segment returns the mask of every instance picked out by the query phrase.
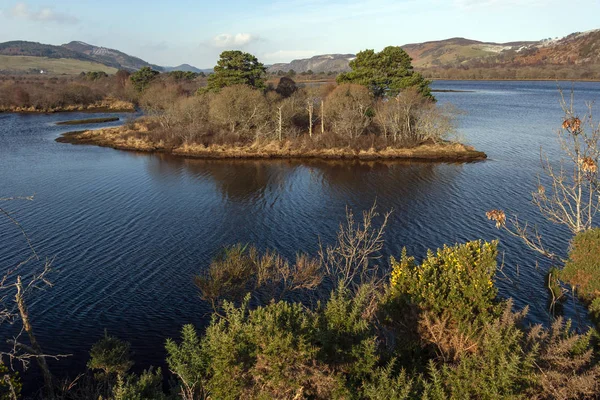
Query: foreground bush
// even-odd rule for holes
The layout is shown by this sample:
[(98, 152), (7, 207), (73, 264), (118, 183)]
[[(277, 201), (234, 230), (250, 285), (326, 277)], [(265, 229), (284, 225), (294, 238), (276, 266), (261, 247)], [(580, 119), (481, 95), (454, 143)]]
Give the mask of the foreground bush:
[(592, 299), (600, 296), (600, 228), (594, 228), (578, 234), (572, 239), (569, 257), (565, 265), (560, 274), (561, 279), (573, 286), (584, 297)]
[[(253, 398), (368, 399), (559, 398), (563, 399), (596, 398), (600, 393), (600, 367), (594, 357), (591, 342), (594, 332), (576, 335), (569, 323), (559, 319), (547, 330), (540, 326), (526, 327), (523, 322), (528, 310), (514, 313), (512, 301), (501, 302), (493, 282), (496, 271), (497, 243), (475, 241), (430, 252), (421, 263), (403, 253), (400, 261), (392, 260), (392, 271), (389, 284), (379, 288), (374, 282), (346, 288), (342, 283), (324, 302), (311, 306), (281, 301), (251, 308), (248, 296), (239, 307), (225, 301), (222, 313), (215, 314), (205, 334), (200, 336), (192, 326), (183, 327), (181, 343), (169, 340), (167, 344), (169, 368), (179, 377), (181, 394), (186, 398)], [(241, 260), (238, 252), (229, 261)]]
[[(168, 398), (201, 399), (593, 399), (600, 397), (600, 356), (594, 349), (596, 331), (576, 332), (569, 321), (556, 319), (549, 328), (525, 325), (526, 310), (515, 311), (511, 300), (499, 299), (494, 280), (497, 269), (497, 242), (474, 241), (430, 251), (420, 263), (403, 251), (399, 260), (391, 259), (391, 273), (379, 261), (388, 214), (379, 219), (374, 206), (357, 222), (350, 211), (333, 244), (319, 247), (318, 257), (298, 256), (294, 264), (272, 251), (262, 253), (249, 246), (234, 246), (225, 250), (196, 281), (203, 299), (212, 302), (214, 311), (210, 324), (203, 332), (190, 325), (184, 326), (179, 340), (166, 340), (167, 363), (171, 374), (168, 395), (163, 388), (164, 377), (160, 369), (148, 368), (139, 375), (130, 371), (132, 364), (129, 344), (107, 334), (90, 350), (89, 371), (47, 392), (60, 399), (163, 400)], [(0, 370), (4, 375), (0, 395), (14, 399), (20, 387), (13, 374)], [(304, 291), (303, 302), (289, 301), (296, 288)], [(598, 312), (598, 301), (589, 303), (592, 313)], [(599, 255), (590, 253), (586, 261), (596, 260)]]

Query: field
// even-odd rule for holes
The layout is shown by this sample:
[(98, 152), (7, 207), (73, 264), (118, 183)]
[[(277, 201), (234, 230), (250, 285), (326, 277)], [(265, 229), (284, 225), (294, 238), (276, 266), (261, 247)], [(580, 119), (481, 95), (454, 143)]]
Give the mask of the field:
[(111, 74), (117, 73), (117, 69), (97, 63), (71, 59), (58, 59), (42, 57), (20, 56), (10, 56), (0, 55), (0, 73), (22, 73), (33, 72), (42, 70), (51, 75), (74, 75), (79, 74), (84, 71), (102, 71)]

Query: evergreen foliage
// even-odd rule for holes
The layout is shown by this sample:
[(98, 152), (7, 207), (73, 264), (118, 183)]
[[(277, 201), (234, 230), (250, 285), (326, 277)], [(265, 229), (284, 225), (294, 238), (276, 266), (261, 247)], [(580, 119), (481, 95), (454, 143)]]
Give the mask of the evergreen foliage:
[(138, 92), (142, 92), (148, 88), (150, 84), (161, 72), (156, 71), (149, 67), (144, 67), (130, 75), (130, 79), (134, 87)]
[(397, 96), (401, 91), (411, 87), (416, 87), (421, 94), (425, 97), (433, 99), (429, 85), (431, 81), (424, 79), (420, 73), (414, 71), (410, 56), (398, 46), (389, 46), (377, 53), (373, 50), (365, 50), (358, 53), (355, 59), (350, 62), (351, 71), (338, 75), (337, 80), (338, 84), (349, 83), (356, 83), (367, 87), (375, 97), (382, 97), (386, 96), (393, 97)]
[(264, 90), (266, 87), (266, 79), (265, 81), (266, 68), (256, 57), (251, 54), (236, 50), (222, 52), (219, 60), (214, 68), (214, 73), (208, 76), (208, 86), (203, 90), (211, 92), (217, 92), (226, 87), (236, 85), (247, 85), (253, 88)]

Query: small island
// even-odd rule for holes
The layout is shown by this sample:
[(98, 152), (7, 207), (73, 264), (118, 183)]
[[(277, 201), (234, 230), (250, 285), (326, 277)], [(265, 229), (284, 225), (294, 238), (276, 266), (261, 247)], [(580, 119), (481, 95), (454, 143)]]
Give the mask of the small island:
[(102, 123), (119, 121), (121, 119), (118, 117), (102, 117), (98, 118), (93, 118), (77, 120), (73, 120), (57, 122), (56, 125), (62, 126), (65, 125), (79, 125), (98, 124)]
[(372, 148), (364, 150), (343, 147), (316, 149), (300, 146), (292, 141), (273, 141), (264, 143), (259, 146), (253, 144), (245, 145), (218, 145), (186, 144), (176, 147), (166, 145), (163, 141), (153, 142), (145, 133), (147, 128), (141, 123), (132, 128), (119, 127), (94, 130), (67, 132), (55, 140), (62, 143), (94, 145), (122, 150), (145, 152), (159, 152), (189, 158), (216, 159), (280, 159), (284, 158), (303, 159), (347, 159), (370, 160), (391, 160), (395, 159), (458, 162), (484, 161), (487, 157), (485, 153), (476, 150), (470, 146), (455, 142), (425, 143), (409, 148), (399, 148), (389, 147), (382, 149), (376, 149)]
[(161, 78), (161, 74), (147, 67), (131, 75), (129, 79), (139, 95), (139, 103), (146, 115), (121, 127), (67, 133), (58, 138), (59, 143), (89, 144), (130, 151), (161, 152), (192, 158), (227, 159), (300, 158), (376, 160), (397, 159), (468, 162), (486, 159), (486, 154), (452, 139), (456, 130), (456, 111), (449, 105), (438, 106), (430, 88), (430, 82), (413, 69), (410, 57), (399, 47), (390, 46), (378, 53), (371, 50), (360, 52), (350, 64), (352, 70), (337, 77), (336, 83), (304, 87), (298, 85), (289, 77), (281, 77), (277, 85), (267, 84), (265, 77), (266, 68), (253, 55), (239, 51), (225, 51), (204, 86), (189, 94), (175, 81)]

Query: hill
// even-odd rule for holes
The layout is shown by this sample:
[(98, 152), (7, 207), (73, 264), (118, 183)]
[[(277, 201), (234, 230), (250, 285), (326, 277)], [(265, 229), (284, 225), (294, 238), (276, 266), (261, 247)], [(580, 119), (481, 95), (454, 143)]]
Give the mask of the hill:
[(149, 66), (158, 71), (163, 71), (162, 67), (148, 63), (148, 62), (136, 57), (127, 54), (117, 50), (88, 44), (80, 41), (73, 41), (69, 43), (61, 45), (61, 47), (86, 56), (102, 64), (119, 69), (124, 69), (130, 71), (138, 70), (145, 66)]
[[(503, 43), (485, 42), (462, 38), (454, 38), (443, 40), (408, 44), (401, 46), (413, 59), (413, 65), (427, 76), (451, 79), (488, 79), (492, 78), (505, 79), (600, 79), (600, 29), (586, 32), (574, 33), (563, 38)], [(316, 73), (323, 72), (341, 72), (349, 69), (348, 63), (354, 56), (350, 54), (330, 54), (273, 65), (267, 70), (271, 73), (293, 70), (299, 73), (311, 70)]]
[(462, 38), (452, 38), (450, 39), (412, 44), (407, 44), (401, 47), (413, 58), (413, 64), (416, 68), (450, 65), (456, 65), (473, 60), (478, 59), (492, 58), (507, 52), (519, 52), (537, 44), (539, 42), (523, 42), (501, 43), (483, 42)]
[(312, 71), (316, 73), (325, 72), (343, 72), (349, 70), (349, 61), (356, 57), (352, 54), (328, 54), (324, 55), (315, 56), (309, 59), (294, 60), (289, 63), (280, 63), (274, 64), (268, 67), (268, 72), (273, 73), (280, 71), (288, 72), (289, 70), (293, 70), (298, 73), (303, 72)]
[(188, 64), (181, 64), (181, 65), (173, 67), (163, 67), (164, 72), (179, 71), (198, 73), (204, 72), (206, 71), (195, 67)]
[[(3, 57), (0, 63), (0, 71), (26, 72), (30, 70), (47, 70), (53, 73), (79, 73), (83, 71), (109, 71), (123, 69), (130, 71), (135, 71), (146, 65), (162, 72), (163, 68), (117, 50), (91, 45), (83, 42), (75, 41), (60, 46), (24, 41), (11, 41), (0, 44), (0, 56), (15, 57), (13, 56), (28, 57), (13, 60)], [(63, 60), (59, 63), (50, 61), (56, 59)], [(18, 60), (23, 61), (24, 65), (18, 65)], [(40, 58), (36, 61), (29, 58)], [(77, 65), (77, 61), (85, 63)]]
[(17, 41), (8, 41), (10, 42), (0, 43), (0, 55), (11, 56), (22, 56), (37, 57), (56, 58), (71, 59), (89, 61), (93, 61), (93, 59), (83, 54), (61, 46), (56, 46), (38, 43), (37, 42)]
[(72, 75), (90, 71), (102, 71), (108, 74), (113, 74), (117, 72), (117, 69), (91, 61), (79, 60), (71, 58), (54, 58), (46, 57), (20, 56), (14, 56), (0, 55), (0, 74), (11, 74), (34, 73), (38, 74), (42, 71), (48, 74), (67, 74)]
[(555, 65), (600, 63), (600, 29), (581, 33), (574, 33), (560, 39), (546, 39), (534, 42), (490, 43), (459, 38), (415, 44), (410, 44), (402, 46), (413, 59), (414, 66), (418, 68), (441, 67), (454, 67), (469, 66), (480, 67), (484, 66), (491, 67), (499, 65), (519, 67), (524, 66)]

